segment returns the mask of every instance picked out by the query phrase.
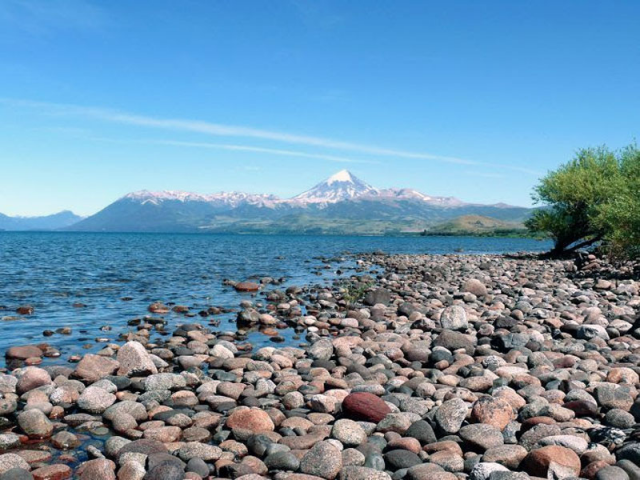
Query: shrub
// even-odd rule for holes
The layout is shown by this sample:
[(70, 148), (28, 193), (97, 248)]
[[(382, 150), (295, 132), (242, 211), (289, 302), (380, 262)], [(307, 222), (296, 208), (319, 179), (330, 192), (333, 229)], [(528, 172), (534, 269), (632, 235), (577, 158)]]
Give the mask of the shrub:
[(640, 243), (640, 151), (634, 144), (619, 152), (614, 152), (604, 147), (580, 150), (574, 159), (544, 177), (534, 191), (533, 198), (536, 203), (544, 205), (525, 223), (531, 232), (548, 234), (554, 241), (553, 253), (569, 252), (600, 241), (616, 257), (637, 257)]

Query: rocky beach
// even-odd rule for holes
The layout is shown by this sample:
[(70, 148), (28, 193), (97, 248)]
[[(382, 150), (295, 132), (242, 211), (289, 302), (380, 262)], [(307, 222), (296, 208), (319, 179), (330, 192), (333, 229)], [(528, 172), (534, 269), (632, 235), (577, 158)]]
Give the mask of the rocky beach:
[[(220, 478), (312, 480), (432, 480), (517, 480), (527, 478), (621, 480), (640, 480), (640, 318), (640, 282), (631, 270), (610, 269), (593, 256), (572, 260), (543, 260), (533, 255), (387, 255), (380, 253), (353, 256), (354, 273), (329, 285), (280, 288), (276, 281), (230, 281), (238, 295), (237, 331), (216, 329), (217, 308), (198, 310), (186, 304), (154, 303), (97, 353), (75, 354), (52, 364), (59, 352), (44, 344), (22, 345), (18, 339), (4, 353), (8, 365), (0, 375), (0, 479), (169, 480)], [(256, 326), (273, 339), (272, 346), (253, 347), (242, 331)], [(279, 333), (293, 329), (303, 345), (289, 345)], [(15, 305), (16, 315), (33, 315), (30, 305)], [(178, 314), (180, 322), (167, 321)]]

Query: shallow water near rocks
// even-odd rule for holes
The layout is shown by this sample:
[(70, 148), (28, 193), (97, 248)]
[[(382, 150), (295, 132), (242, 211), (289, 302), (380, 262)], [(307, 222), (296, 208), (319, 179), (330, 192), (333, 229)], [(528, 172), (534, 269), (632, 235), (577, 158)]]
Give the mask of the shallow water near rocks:
[[(4, 365), (4, 353), (9, 346), (45, 342), (61, 350), (59, 359), (45, 358), (44, 364), (65, 363), (70, 355), (95, 351), (104, 347), (96, 338), (115, 342), (119, 334), (136, 327), (126, 327), (129, 320), (148, 315), (147, 306), (156, 301), (187, 305), (194, 312), (214, 305), (237, 310), (242, 299), (253, 299), (249, 294), (241, 294), (223, 283), (224, 279), (241, 280), (269, 277), (286, 279), (282, 285), (269, 285), (267, 289), (282, 289), (292, 285), (325, 284), (336, 278), (340, 269), (347, 276), (352, 265), (344, 256), (346, 252), (361, 253), (380, 250), (388, 253), (429, 254), (447, 254), (462, 249), (466, 254), (541, 251), (549, 248), (551, 243), (526, 239), (456, 237), (381, 237), (217, 235), (195, 234), (143, 234), (0, 232), (0, 366)], [(206, 325), (212, 317), (221, 322), (216, 331), (236, 330), (234, 312), (203, 319), (172, 313), (166, 315), (168, 331), (180, 323), (200, 322)], [(271, 344), (270, 337), (256, 331), (248, 334), (248, 340), (256, 346)], [(290, 328), (278, 331), (285, 345), (298, 345), (294, 330)], [(55, 334), (49, 337), (42, 336), (44, 330), (55, 330), (64, 327), (71, 327), (71, 334)], [(18, 315), (15, 310), (21, 305), (33, 305), (33, 315)], [(104, 326), (112, 327), (110, 331), (100, 330)]]

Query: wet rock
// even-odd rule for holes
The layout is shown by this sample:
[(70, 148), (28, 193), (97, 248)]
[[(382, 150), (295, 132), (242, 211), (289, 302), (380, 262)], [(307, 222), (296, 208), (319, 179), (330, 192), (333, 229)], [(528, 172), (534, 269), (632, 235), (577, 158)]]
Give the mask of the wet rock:
[(5, 355), (7, 359), (25, 360), (31, 358), (38, 358), (43, 356), (44, 351), (36, 346), (15, 346), (10, 348), (6, 351)]
[(54, 464), (41, 467), (31, 472), (35, 480), (63, 480), (72, 477), (72, 470), (69, 466), (61, 464)]
[(81, 443), (77, 436), (72, 433), (66, 431), (62, 431), (54, 435), (51, 439), (51, 443), (57, 448), (61, 450), (67, 450), (72, 449), (78, 447)]
[(30, 410), (26, 410), (19, 414), (17, 420), (18, 420), (18, 424), (23, 432), (31, 438), (36, 439), (41, 439), (51, 437), (53, 430), (53, 425), (42, 411), (35, 409)]
[(156, 302), (150, 305), (149, 304), (148, 310), (150, 313), (157, 314), (165, 314), (170, 312), (169, 307), (160, 302)]
[(16, 309), (16, 313), (20, 314), (21, 315), (30, 315), (34, 313), (34, 307), (30, 305), (22, 305), (24, 306), (20, 306)]
[(235, 283), (234, 287), (236, 291), (243, 292), (256, 292), (260, 289), (260, 285), (256, 283), (252, 282), (248, 282), (247, 281), (243, 282)]
[(19, 394), (25, 393), (42, 386), (52, 384), (52, 378), (46, 370), (36, 367), (27, 367), (19, 378), (17, 384), (16, 389)]
[(88, 354), (87, 353), (77, 365), (74, 372), (74, 375), (81, 380), (88, 383), (93, 383), (114, 373), (119, 368), (119, 364), (117, 361), (110, 358), (98, 355)]
[(77, 472), (80, 476), (80, 480), (116, 480), (115, 465), (112, 461), (105, 459), (94, 459), (96, 460), (91, 460), (84, 463), (80, 466)]

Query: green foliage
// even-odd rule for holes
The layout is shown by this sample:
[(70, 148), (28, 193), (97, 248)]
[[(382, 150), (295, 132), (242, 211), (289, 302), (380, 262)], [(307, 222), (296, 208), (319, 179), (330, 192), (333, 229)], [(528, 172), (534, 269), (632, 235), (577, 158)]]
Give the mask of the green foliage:
[(354, 305), (362, 300), (369, 289), (374, 286), (373, 282), (364, 283), (360, 282), (356, 283), (354, 282), (346, 286), (343, 295), (343, 299), (350, 305)]
[(606, 238), (612, 254), (617, 257), (623, 257), (640, 258), (640, 150), (634, 146), (630, 146), (623, 151), (620, 157), (620, 168), (617, 179), (613, 182), (615, 190), (610, 192), (609, 200), (599, 206), (595, 223), (598, 227), (606, 232)]
[(580, 150), (573, 160), (543, 178), (534, 191), (533, 200), (546, 206), (539, 210), (525, 223), (531, 232), (548, 234), (555, 242), (554, 252), (558, 253), (571, 250), (603, 240), (611, 253), (619, 257), (635, 256), (640, 242), (640, 151), (634, 144), (619, 152), (614, 152), (604, 147)]

